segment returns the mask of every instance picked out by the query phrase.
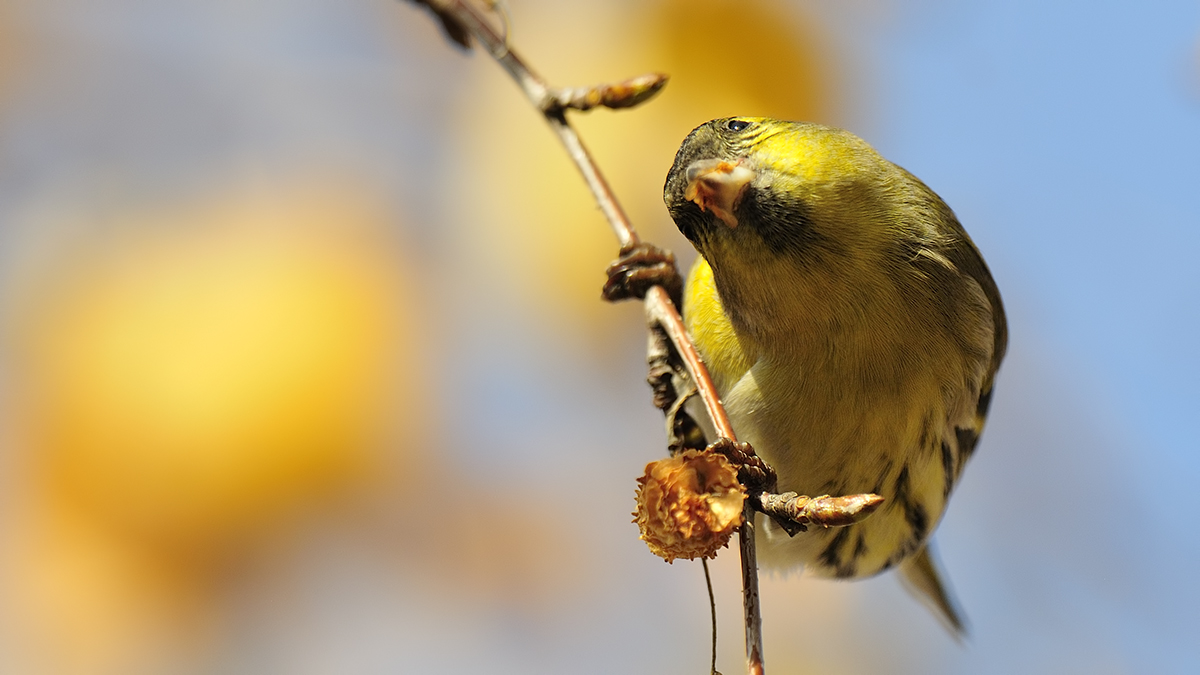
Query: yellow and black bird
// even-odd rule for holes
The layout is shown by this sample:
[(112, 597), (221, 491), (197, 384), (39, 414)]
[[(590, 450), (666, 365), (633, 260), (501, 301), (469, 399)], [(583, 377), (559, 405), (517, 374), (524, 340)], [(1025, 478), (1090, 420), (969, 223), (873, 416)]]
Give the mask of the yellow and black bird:
[(684, 319), (712, 374), (736, 432), (778, 471), (778, 490), (810, 495), (876, 492), (887, 500), (873, 516), (850, 527), (810, 531), (792, 538), (768, 521), (759, 543), (760, 558), (768, 567), (802, 567), (818, 575), (841, 578), (865, 577), (895, 567), (951, 628), (961, 634), (964, 623), (929, 551), (930, 538), (982, 430), (1008, 336), (1000, 294), (981, 255), (945, 202), (922, 182), (849, 132), (815, 124), (751, 117), (715, 119), (694, 129), (682, 143), (666, 181), (664, 198), (673, 220), (700, 253), (682, 294)]

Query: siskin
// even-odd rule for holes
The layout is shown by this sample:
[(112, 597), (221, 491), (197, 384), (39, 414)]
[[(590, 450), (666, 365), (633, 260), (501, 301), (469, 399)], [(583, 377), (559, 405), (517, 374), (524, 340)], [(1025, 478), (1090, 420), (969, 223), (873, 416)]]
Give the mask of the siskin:
[(965, 625), (929, 550), (930, 538), (983, 428), (996, 372), (1006, 348), (1006, 323), (999, 293), (983, 259), (949, 207), (926, 185), (848, 132), (815, 124), (738, 116), (710, 121), (693, 130), (681, 145), (666, 181), (663, 198), (675, 223), (700, 253), (684, 288), (683, 316), (720, 392), (736, 432), (778, 471), (778, 490), (810, 495), (874, 492), (886, 498), (883, 506), (863, 523), (790, 537), (768, 519), (759, 542), (760, 559), (768, 567), (803, 567), (820, 576), (859, 579), (897, 566), (910, 588), (959, 635)]

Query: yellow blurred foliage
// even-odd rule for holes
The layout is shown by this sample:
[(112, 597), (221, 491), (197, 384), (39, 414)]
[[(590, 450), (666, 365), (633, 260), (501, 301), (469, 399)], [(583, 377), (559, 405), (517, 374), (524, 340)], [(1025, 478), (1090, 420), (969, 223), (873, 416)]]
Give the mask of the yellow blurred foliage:
[[(716, 116), (739, 114), (772, 115), (790, 119), (829, 120), (836, 96), (831, 61), (818, 28), (791, 4), (776, 0), (752, 0), (735, 4), (719, 0), (663, 0), (627, 14), (602, 5), (577, 4), (566, 7), (513, 8), (512, 44), (555, 86), (572, 86), (614, 81), (645, 72), (665, 72), (672, 79), (657, 98), (631, 111), (598, 111), (571, 117), (639, 232), (646, 238), (691, 254), (667, 216), (661, 197), (662, 185), (680, 142), (693, 127)], [(463, 102), (454, 175), (447, 180), (445, 199), (455, 220), (466, 225), (457, 247), (470, 257), (469, 268), (488, 278), (505, 280), (540, 313), (566, 313), (570, 320), (547, 323), (600, 343), (628, 327), (612, 321), (612, 312), (598, 300), (605, 266), (615, 257), (618, 245), (583, 182), (556, 139), (499, 68), (485, 63), (474, 69), (473, 94)]]
[(28, 477), (3, 503), (13, 526), (6, 529), (0, 591), (8, 600), (2, 618), (21, 617), (4, 636), (22, 649), (0, 657), (0, 666), (47, 673), (161, 672), (198, 658), (222, 620), (214, 595), (221, 570), (269, 550), (307, 516), (333, 505), (333, 498), (380, 488), (403, 488), (397, 459), (418, 477), (420, 460), (394, 443), (399, 429), (416, 445), (425, 381), (418, 312), (405, 271), (413, 266), (386, 235), (389, 217), (373, 196), (320, 182), (123, 215), (116, 232), (61, 258), (30, 282), (14, 318), (16, 448)]
[(244, 199), (133, 217), (114, 238), (77, 256), (23, 324), (28, 439), (50, 490), (118, 531), (193, 553), (236, 540), (280, 514), (320, 495), (350, 485), (373, 471), (391, 412), (405, 402), (389, 396), (396, 370), (400, 335), (412, 335), (414, 315), (398, 311), (399, 263), (379, 238), (383, 217), (353, 195), (298, 191), (275, 199)]

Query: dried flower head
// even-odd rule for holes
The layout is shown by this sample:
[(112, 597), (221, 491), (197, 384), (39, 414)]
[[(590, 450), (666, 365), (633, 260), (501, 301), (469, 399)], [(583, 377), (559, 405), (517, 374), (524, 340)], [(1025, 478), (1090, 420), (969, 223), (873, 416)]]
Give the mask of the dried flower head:
[(636, 497), (635, 521), (652, 552), (670, 562), (677, 558), (715, 557), (717, 551), (727, 545), (732, 534), (741, 523), (745, 491), (737, 479), (737, 469), (723, 456), (702, 451), (688, 450), (673, 457), (649, 463), (643, 476), (638, 479), (639, 486)]

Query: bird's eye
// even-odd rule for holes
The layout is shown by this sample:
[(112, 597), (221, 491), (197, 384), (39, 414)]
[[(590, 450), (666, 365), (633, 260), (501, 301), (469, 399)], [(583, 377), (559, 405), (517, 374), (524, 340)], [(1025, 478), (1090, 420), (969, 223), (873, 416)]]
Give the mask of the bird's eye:
[(739, 132), (750, 126), (750, 122), (738, 119), (730, 119), (724, 125), (726, 130), (733, 132)]

